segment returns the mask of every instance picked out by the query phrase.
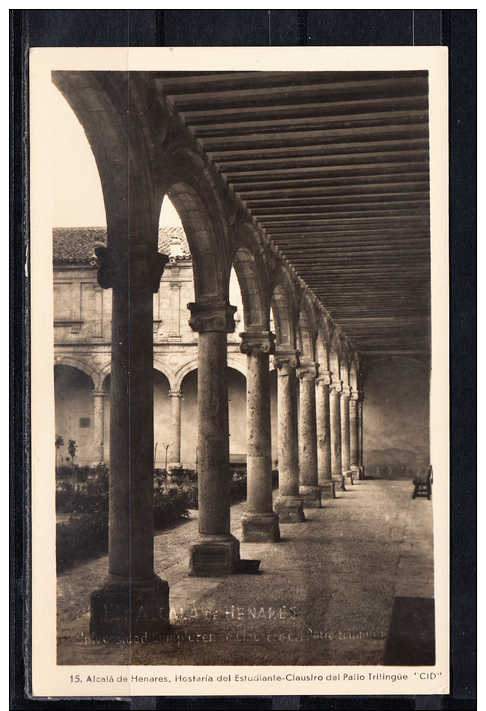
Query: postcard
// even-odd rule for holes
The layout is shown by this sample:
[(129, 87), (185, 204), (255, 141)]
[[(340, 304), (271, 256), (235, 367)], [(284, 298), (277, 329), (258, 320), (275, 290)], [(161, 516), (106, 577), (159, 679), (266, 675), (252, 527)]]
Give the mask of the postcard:
[(442, 47), (345, 47), (209, 48), (32, 48), (30, 54), (32, 433), (32, 693), (34, 697), (445, 694), (449, 689), (448, 154), (447, 49)]

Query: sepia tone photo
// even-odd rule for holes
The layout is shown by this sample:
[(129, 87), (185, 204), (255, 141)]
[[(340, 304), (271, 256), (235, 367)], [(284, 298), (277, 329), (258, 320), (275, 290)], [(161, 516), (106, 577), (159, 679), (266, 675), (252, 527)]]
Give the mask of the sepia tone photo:
[(63, 53), (38, 50), (33, 58), (33, 165), (43, 176), (33, 180), (33, 317), (34, 327), (33, 430), (39, 451), (33, 481), (33, 658), (38, 687), (73, 695), (228, 693), (271, 694), (444, 693), (448, 683), (447, 594), (448, 583), (447, 294), (447, 98), (445, 92), (447, 53), (442, 50), (287, 50), (253, 54), (230, 50), (130, 50), (130, 62), (119, 49)]

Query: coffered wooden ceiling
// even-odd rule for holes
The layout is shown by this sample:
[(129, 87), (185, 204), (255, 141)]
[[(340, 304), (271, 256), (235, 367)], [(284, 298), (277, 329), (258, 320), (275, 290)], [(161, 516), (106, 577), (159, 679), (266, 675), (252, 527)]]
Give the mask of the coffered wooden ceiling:
[(430, 349), (430, 268), (428, 81), (427, 72), (384, 72), (380, 72), (238, 73), (155, 73), (156, 83), (231, 189), (313, 292), (362, 356), (402, 353), (427, 356)]

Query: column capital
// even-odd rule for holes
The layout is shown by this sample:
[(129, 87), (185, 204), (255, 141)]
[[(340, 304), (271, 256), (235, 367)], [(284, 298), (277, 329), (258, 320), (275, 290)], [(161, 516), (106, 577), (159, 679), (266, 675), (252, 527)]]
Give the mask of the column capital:
[(92, 392), (93, 396), (96, 397), (105, 397), (107, 393), (104, 391), (100, 389), (94, 389)]
[(318, 375), (318, 368), (315, 362), (301, 362), (300, 366), (297, 369), (296, 373), (299, 379), (309, 382), (311, 381), (315, 381)]
[(350, 400), (354, 402), (357, 402), (360, 398), (360, 392), (355, 389), (357, 388), (351, 388), (350, 396)]
[(239, 337), (241, 338), (240, 351), (249, 355), (260, 354), (272, 355), (275, 350), (275, 336), (272, 332), (266, 331), (256, 332), (239, 332)]
[(342, 390), (342, 395), (349, 398), (351, 395), (352, 390), (351, 389), (348, 385), (343, 385)]
[(289, 374), (291, 370), (295, 370), (299, 365), (299, 360), (300, 352), (294, 349), (284, 350), (277, 349), (273, 357), (273, 361), (275, 368), (279, 370), (283, 374)]
[(330, 390), (335, 393), (339, 394), (342, 392), (343, 386), (343, 381), (339, 380), (332, 380), (330, 384)]
[(186, 304), (191, 313), (189, 324), (193, 331), (198, 332), (218, 332), (231, 333), (235, 330), (234, 315), (237, 308), (224, 301), (216, 301), (209, 300), (205, 301), (193, 302)]
[(180, 398), (182, 397), (182, 393), (181, 390), (169, 390), (168, 394), (170, 398), (171, 397), (176, 397)]
[(136, 286), (149, 285), (153, 293), (158, 293), (160, 281), (169, 257), (146, 244), (131, 245), (128, 260), (125, 255), (112, 247), (96, 246), (94, 250), (99, 266), (97, 276), (98, 284), (104, 289), (113, 288), (117, 290), (127, 288), (129, 279), (132, 285)]
[(331, 375), (330, 371), (324, 370), (319, 369), (318, 375), (315, 383), (327, 385), (329, 386), (331, 383)]

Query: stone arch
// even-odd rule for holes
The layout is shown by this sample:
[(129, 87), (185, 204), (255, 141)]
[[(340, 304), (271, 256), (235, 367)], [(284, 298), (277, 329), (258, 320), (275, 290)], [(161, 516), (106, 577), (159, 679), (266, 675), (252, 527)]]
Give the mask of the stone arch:
[(236, 231), (236, 241), (239, 246), (233, 258), (233, 265), (239, 282), (243, 304), (245, 329), (257, 329), (268, 332), (270, 325), (270, 302), (268, 285), (269, 281), (263, 254), (254, 233), (254, 229), (248, 222), (237, 226)]
[[(53, 81), (68, 102), (84, 129), (98, 168), (105, 206), (108, 232), (108, 243), (128, 240), (128, 209), (130, 209), (130, 244), (152, 240), (156, 249), (158, 219), (164, 194), (159, 169), (162, 156), (162, 146), (167, 132), (166, 128), (161, 131), (165, 121), (152, 121), (155, 105), (155, 87), (147, 72), (102, 71), (74, 72), (54, 71), (52, 75)], [(166, 108), (159, 106), (159, 113), (166, 113)], [(128, 102), (129, 92), (134, 101)], [(127, 199), (130, 194), (130, 207)]]
[(172, 389), (176, 390), (180, 390), (184, 379), (191, 371), (197, 370), (198, 366), (197, 356), (181, 366), (175, 373), (173, 382), (171, 384)]
[(247, 375), (247, 369), (242, 360), (241, 355), (237, 354), (228, 353), (227, 357), (227, 361), (228, 367), (233, 369), (237, 371), (242, 374), (246, 379)]
[(230, 265), (225, 251), (226, 222), (223, 204), (210, 178), (208, 170), (201, 158), (188, 148), (180, 148), (166, 158), (165, 180), (166, 184), (165, 192), (179, 214), (189, 246), (193, 262), (195, 299), (214, 298), (227, 301), (229, 297), (229, 283)]
[(93, 385), (93, 389), (99, 389), (99, 385), (101, 384), (101, 377), (102, 375), (95, 366), (90, 363), (75, 356), (57, 355), (54, 360), (54, 366), (68, 366), (74, 368), (83, 372), (91, 378)]
[(352, 358), (350, 362), (349, 375), (349, 385), (355, 392), (358, 388), (358, 367), (355, 358)]
[(342, 357), (340, 345), (339, 340), (334, 333), (331, 342), (329, 356), (329, 368), (331, 372), (333, 381), (341, 380), (341, 363)]
[(99, 390), (105, 390), (105, 385), (108, 379), (111, 375), (111, 361), (107, 361), (100, 369), (100, 379), (99, 383), (100, 387)]
[(316, 346), (316, 359), (319, 366), (319, 372), (326, 371), (330, 371), (329, 362), (328, 348), (327, 344), (326, 335), (322, 324), (319, 324), (317, 329)]
[(301, 354), (302, 359), (309, 362), (314, 362), (316, 358), (314, 313), (308, 298), (304, 295), (301, 301), (298, 321), (297, 340), (297, 347)]
[(350, 368), (350, 355), (349, 350), (346, 343), (341, 342), (341, 347), (340, 370), (340, 377), (343, 382), (343, 386), (349, 386)]
[(278, 346), (292, 349), (296, 347), (296, 315), (298, 311), (297, 306), (296, 290), (293, 285), (291, 277), (286, 269), (282, 268), (278, 271), (274, 281), (274, 285), (271, 302), (276, 334), (276, 345)]
[(172, 370), (158, 360), (154, 359), (154, 370), (160, 373), (165, 376), (168, 381), (171, 387), (174, 376)]

